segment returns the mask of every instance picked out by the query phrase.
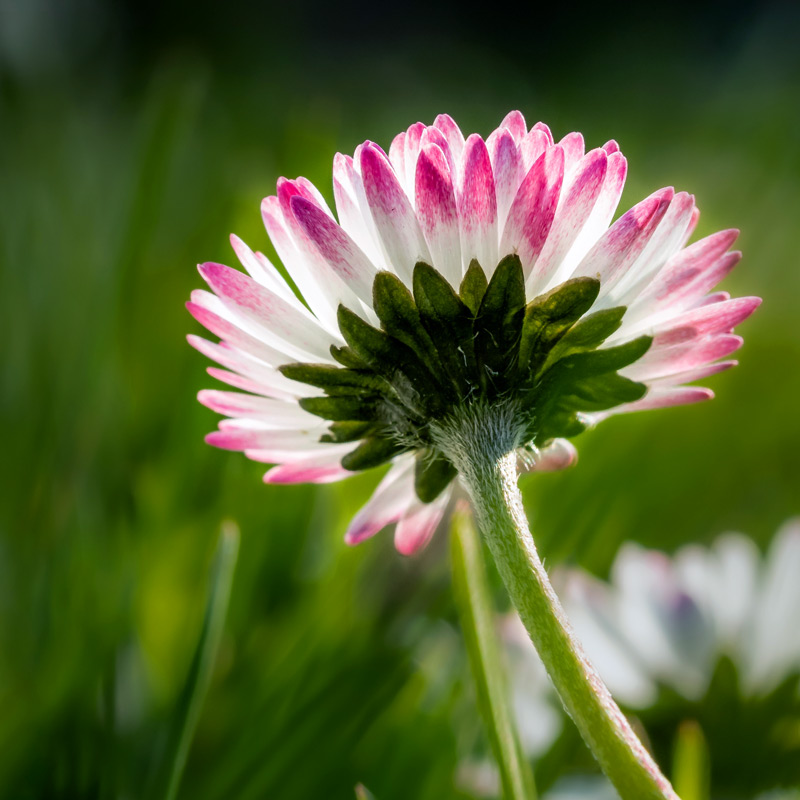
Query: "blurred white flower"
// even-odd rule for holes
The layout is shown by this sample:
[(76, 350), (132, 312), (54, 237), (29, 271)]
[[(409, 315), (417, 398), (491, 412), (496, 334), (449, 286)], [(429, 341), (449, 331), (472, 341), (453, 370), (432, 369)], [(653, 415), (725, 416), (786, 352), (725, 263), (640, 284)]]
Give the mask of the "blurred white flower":
[(768, 694), (786, 677), (800, 670), (800, 520), (791, 520), (780, 529), (764, 559), (752, 541), (739, 533), (720, 536), (709, 549), (695, 544), (683, 547), (672, 557), (628, 542), (621, 549), (613, 565), (609, 584), (578, 570), (562, 570), (555, 578), (566, 611), (589, 656), (615, 696), (626, 705), (639, 709), (653, 704), (661, 684), (669, 687), (688, 699), (697, 700), (705, 694), (719, 658), (727, 655), (736, 666), (743, 694), (757, 696)]

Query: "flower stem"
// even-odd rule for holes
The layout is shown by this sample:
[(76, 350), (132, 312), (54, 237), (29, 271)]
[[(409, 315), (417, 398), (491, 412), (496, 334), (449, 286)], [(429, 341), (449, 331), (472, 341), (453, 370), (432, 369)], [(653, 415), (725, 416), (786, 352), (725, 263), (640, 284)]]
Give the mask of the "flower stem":
[(463, 441), (464, 449), (456, 464), (472, 498), (479, 528), (486, 539), (506, 587), (566, 709), (603, 770), (624, 800), (678, 800), (678, 796), (633, 731), (605, 685), (588, 660), (574, 634), (540, 560), (527, 524), (517, 484), (516, 453), (494, 457)]

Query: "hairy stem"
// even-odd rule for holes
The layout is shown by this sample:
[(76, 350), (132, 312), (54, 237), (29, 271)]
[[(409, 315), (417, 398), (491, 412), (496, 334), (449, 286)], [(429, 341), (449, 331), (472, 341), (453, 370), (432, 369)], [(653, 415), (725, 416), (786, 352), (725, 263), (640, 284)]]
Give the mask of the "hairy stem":
[(452, 454), (473, 501), (479, 528), (485, 537), (506, 587), (565, 707), (603, 770), (624, 800), (678, 800), (678, 796), (633, 731), (605, 685), (588, 660), (574, 634), (540, 560), (527, 524), (518, 488), (515, 453), (500, 455), (483, 446), (486, 442), (466, 437)]

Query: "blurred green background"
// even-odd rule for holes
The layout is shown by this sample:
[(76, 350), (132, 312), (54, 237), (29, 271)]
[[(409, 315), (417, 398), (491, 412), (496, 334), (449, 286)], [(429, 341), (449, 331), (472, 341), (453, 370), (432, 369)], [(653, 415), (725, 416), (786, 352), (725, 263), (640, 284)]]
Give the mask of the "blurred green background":
[(0, 5), (0, 220), (3, 450), (0, 484), (0, 797), (142, 797), (200, 629), (210, 561), (222, 520), (235, 519), (243, 535), (226, 631), (180, 793), (181, 798), (349, 798), (360, 780), (382, 800), (467, 797), (452, 784), (455, 765), (466, 752), (484, 747), (452, 603), (445, 531), (419, 559), (398, 556), (388, 532), (353, 550), (341, 543), (346, 522), (380, 478), (371, 473), (332, 487), (266, 487), (260, 465), (203, 444), (217, 417), (194, 400), (197, 391), (214, 383), (184, 337), (199, 330), (182, 306), (201, 281), (194, 266), (205, 259), (233, 263), (229, 232), (271, 254), (258, 209), (279, 176), (306, 175), (331, 200), (331, 158), (369, 138), (387, 147), (396, 131), (446, 110), (466, 130), (488, 134), (511, 107), (549, 123), (557, 137), (579, 129), (592, 147), (616, 137), (631, 166), (622, 208), (665, 184), (693, 191), (703, 212), (697, 235), (739, 226), (744, 260), (723, 288), (765, 298), (759, 313), (744, 325), (740, 367), (708, 381), (719, 397), (705, 405), (613, 419), (577, 440), (582, 461), (576, 469), (523, 482), (529, 516), (547, 563), (575, 562), (603, 575), (624, 539), (668, 550), (736, 528), (765, 546), (782, 520), (800, 511), (800, 318), (800, 146), (800, 16), (789, 4), (671, 4), (637, 10), (577, 3), (558, 8), (497, 6), (470, 13), (461, 4), (282, 4), (1, 0)]

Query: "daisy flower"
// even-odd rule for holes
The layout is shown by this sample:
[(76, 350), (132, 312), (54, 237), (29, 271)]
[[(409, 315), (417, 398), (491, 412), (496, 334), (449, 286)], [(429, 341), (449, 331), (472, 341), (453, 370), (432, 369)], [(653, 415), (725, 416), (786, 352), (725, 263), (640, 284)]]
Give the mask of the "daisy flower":
[(427, 544), (447, 508), (459, 473), (452, 429), (492, 437), (500, 450), (519, 453), (519, 468), (538, 471), (564, 468), (576, 460), (571, 438), (611, 414), (697, 402), (713, 397), (709, 389), (688, 385), (736, 364), (728, 358), (743, 342), (731, 331), (757, 307), (760, 299), (711, 291), (737, 263), (741, 254), (729, 251), (738, 232), (726, 229), (686, 246), (699, 216), (692, 195), (667, 188), (656, 191), (612, 222), (625, 181), (627, 163), (614, 140), (586, 152), (581, 133), (569, 133), (556, 143), (546, 124), (529, 125), (515, 110), (487, 137), (464, 135), (448, 115), (440, 115), (430, 127), (418, 122), (394, 138), (388, 151), (368, 140), (350, 156), (336, 154), (333, 167), (335, 214), (308, 179), (281, 180), (261, 208), (266, 231), (294, 287), (268, 259), (234, 236), (231, 244), (246, 273), (212, 262), (198, 268), (213, 292), (194, 291), (188, 309), (220, 342), (189, 336), (192, 345), (219, 364), (208, 372), (240, 391), (203, 390), (200, 401), (226, 417), (206, 441), (274, 466), (264, 475), (267, 483), (330, 482), (388, 463), (390, 468), (345, 533), (348, 544), (359, 543), (394, 522), (396, 549), (409, 555)]

